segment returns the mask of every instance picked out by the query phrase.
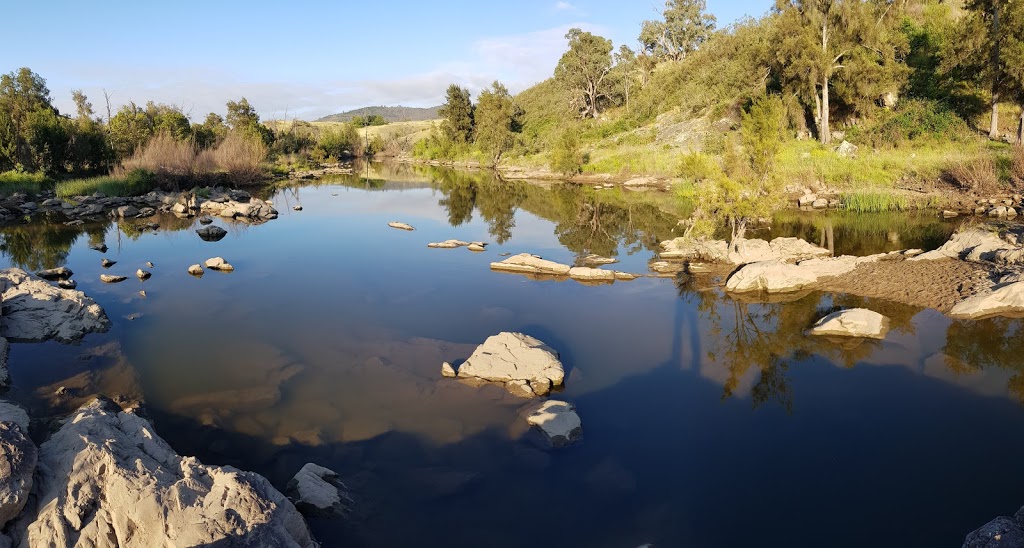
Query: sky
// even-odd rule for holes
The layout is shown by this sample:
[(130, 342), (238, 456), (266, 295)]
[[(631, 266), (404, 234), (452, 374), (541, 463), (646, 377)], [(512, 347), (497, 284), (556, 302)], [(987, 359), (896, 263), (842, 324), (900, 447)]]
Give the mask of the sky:
[[(246, 97), (264, 119), (296, 118), (310, 120), (333, 113), (371, 105), (434, 106), (443, 103), (446, 87), (453, 82), (467, 87), (475, 94), (497, 78), (515, 93), (549, 77), (566, 47), (565, 32), (575, 26), (612, 39), (616, 48), (623, 43), (635, 49), (642, 20), (658, 18), (659, 0), (524, 0), (500, 2), (455, 0), (440, 2), (410, 1), (294, 0), (289, 2), (186, 0), (171, 2), (52, 0), (0, 0), (4, 20), (5, 47), (0, 48), (0, 72), (7, 73), (26, 65), (46, 80), (55, 105), (63, 113), (72, 113), (71, 89), (83, 89), (98, 114), (105, 110), (103, 90), (108, 92), (113, 110), (130, 101), (142, 104), (150, 100), (177, 106), (197, 122), (209, 112), (224, 113), (226, 101)], [(746, 16), (760, 17), (772, 6), (772, 0), (707, 0), (708, 11), (715, 15), (721, 28)]]

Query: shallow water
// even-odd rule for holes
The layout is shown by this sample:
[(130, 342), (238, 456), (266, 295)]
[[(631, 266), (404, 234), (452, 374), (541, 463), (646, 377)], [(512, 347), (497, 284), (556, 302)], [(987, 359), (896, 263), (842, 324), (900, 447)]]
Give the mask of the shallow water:
[[(36, 416), (65, 411), (93, 392), (144, 396), (158, 430), (179, 452), (264, 473), (280, 488), (303, 463), (312, 461), (338, 471), (353, 491), (357, 506), (348, 521), (312, 520), (313, 531), (326, 546), (736, 546), (958, 545), (969, 530), (1024, 504), (1024, 478), (1017, 471), (1024, 454), (1024, 378), (1020, 320), (953, 321), (934, 311), (843, 295), (810, 294), (790, 303), (745, 303), (685, 280), (653, 278), (595, 286), (492, 272), (487, 266), (503, 253), (531, 252), (566, 264), (587, 253), (616, 256), (616, 270), (644, 273), (659, 241), (674, 236), (681, 209), (670, 196), (493, 181), (486, 176), (442, 171), (402, 171), (338, 178), (278, 191), (272, 198), (282, 217), (260, 226), (225, 225), (230, 235), (215, 244), (198, 239), (191, 222), (160, 217), (161, 231), (146, 234), (112, 224), (71, 229), (59, 224), (2, 229), (4, 261), (31, 269), (67, 264), (83, 290), (102, 304), (115, 324), (109, 333), (88, 335), (79, 345), (16, 344), (11, 353), (12, 397), (31, 406)], [(585, 426), (583, 443), (549, 452), (528, 435), (518, 412), (524, 403), (493, 387), (473, 388), (440, 378), (440, 362), (463, 360), (490, 334), (522, 330), (558, 349), (569, 374), (560, 398), (575, 403)], [(858, 216), (811, 214), (779, 218), (768, 236), (799, 235), (847, 254), (937, 245), (955, 228), (930, 216)], [(867, 306), (891, 317), (893, 330), (885, 341), (846, 345), (805, 336), (802, 331), (835, 307)], [(119, 261), (109, 272), (130, 275), (147, 261), (155, 262), (152, 279), (107, 286), (98, 281), (103, 256)], [(427, 248), (426, 243), (452, 238), (492, 242), (485, 253)], [(186, 267), (222, 255), (237, 271), (191, 278)], [(392, 219), (418, 228), (407, 233), (385, 226)], [(104, 256), (87, 245), (102, 239), (111, 249)]]

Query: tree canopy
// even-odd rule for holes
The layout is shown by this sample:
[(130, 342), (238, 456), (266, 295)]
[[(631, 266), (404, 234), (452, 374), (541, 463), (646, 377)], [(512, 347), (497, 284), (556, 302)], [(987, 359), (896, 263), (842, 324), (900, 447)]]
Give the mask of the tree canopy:
[(710, 37), (715, 25), (716, 19), (713, 15), (706, 13), (706, 0), (667, 0), (660, 20), (649, 20), (643, 22), (639, 39), (644, 51), (656, 57), (678, 61), (694, 51)]

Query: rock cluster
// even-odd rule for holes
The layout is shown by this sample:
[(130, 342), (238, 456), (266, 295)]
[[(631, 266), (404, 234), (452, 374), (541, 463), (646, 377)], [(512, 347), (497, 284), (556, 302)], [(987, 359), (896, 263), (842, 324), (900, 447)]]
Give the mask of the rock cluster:
[(660, 243), (662, 250), (658, 257), (665, 260), (681, 260), (733, 264), (737, 265), (774, 260), (786, 262), (831, 256), (831, 252), (827, 249), (816, 246), (798, 238), (776, 238), (770, 242), (760, 239), (744, 239), (731, 246), (727, 242), (720, 240), (704, 240), (681, 237)]
[(564, 379), (564, 368), (555, 351), (536, 338), (521, 333), (503, 332), (489, 338), (473, 352), (471, 356), (459, 366), (456, 374), (457, 378), (498, 383), (503, 384), (510, 393), (522, 397), (546, 396), (553, 387), (562, 386)]
[(634, 280), (638, 275), (586, 266), (571, 267), (572, 266), (543, 259), (539, 256), (526, 253), (522, 253), (507, 258), (499, 262), (492, 262), (489, 267), (493, 270), (539, 276), (567, 277), (582, 282), (613, 282), (617, 280)]

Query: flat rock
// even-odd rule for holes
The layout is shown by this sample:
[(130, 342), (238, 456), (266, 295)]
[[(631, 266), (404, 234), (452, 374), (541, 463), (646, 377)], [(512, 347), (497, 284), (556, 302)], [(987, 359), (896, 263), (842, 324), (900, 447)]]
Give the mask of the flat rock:
[(696, 240), (681, 237), (661, 243), (662, 252), (658, 255), (661, 259), (682, 260), (735, 264), (744, 264), (774, 260), (787, 261), (796, 261), (830, 256), (831, 252), (824, 248), (816, 246), (798, 238), (780, 237), (769, 242), (761, 239), (742, 239), (731, 245), (727, 242), (719, 240)]
[(522, 273), (563, 276), (568, 275), (572, 267), (568, 265), (558, 263), (542, 259), (536, 256), (526, 253), (514, 255), (500, 262), (492, 262), (489, 267), (493, 270)]
[(125, 281), (127, 278), (126, 276), (116, 275), (100, 274), (100, 280), (105, 283), (117, 283)]
[(149, 422), (133, 413), (120, 411), (111, 401), (97, 399), (79, 409), (51, 438), (39, 447), (39, 474), (23, 518), (16, 521), (12, 536), (21, 546), (86, 546), (103, 547), (200, 546), (236, 547), (249, 546), (294, 546), (310, 548), (317, 546), (303, 518), (289, 500), (260, 475), (226, 466), (208, 466), (191, 457), (181, 457), (157, 435)]
[(470, 251), (477, 252), (481, 252), (485, 251), (485, 245), (484, 245), (477, 243), (472, 243), (467, 246), (467, 249)]
[(441, 371), (442, 377), (450, 378), (454, 378), (458, 375), (452, 365), (448, 362), (443, 362), (441, 367)]
[(426, 244), (430, 248), (453, 249), (455, 248), (469, 246), (471, 243), (454, 239), (450, 239), (442, 242), (434, 242)]
[(206, 267), (211, 269), (225, 272), (229, 272), (234, 270), (233, 266), (225, 261), (222, 257), (216, 257), (208, 259), (205, 263)]
[(227, 231), (221, 227), (210, 225), (196, 230), (196, 232), (202, 240), (215, 242), (221, 240), (227, 235)]
[(581, 421), (572, 404), (562, 401), (548, 399), (527, 415), (526, 420), (530, 425), (535, 427), (544, 434), (551, 446), (556, 448), (570, 445), (582, 439), (582, 426)]
[(96, 302), (79, 291), (56, 288), (42, 280), (33, 278), (20, 268), (0, 269), (0, 290), (2, 290), (3, 320), (0, 324), (0, 335), (14, 341), (41, 341), (51, 339), (66, 342), (77, 340), (88, 333), (106, 331), (110, 324), (103, 310)]
[(409, 231), (415, 230), (415, 228), (408, 224), (396, 221), (388, 222), (388, 226), (394, 228)]
[(614, 281), (616, 278), (616, 273), (613, 271), (589, 267), (572, 267), (569, 271), (569, 276), (574, 279), (580, 280), (597, 281)]
[(836, 312), (822, 318), (810, 329), (809, 334), (824, 336), (836, 336), (884, 339), (889, 327), (889, 319), (885, 316), (867, 309), (855, 308)]
[(950, 317), (973, 319), (999, 315), (1024, 316), (1024, 280), (998, 286), (992, 292), (976, 295), (968, 298), (955, 305), (949, 312)]
[(288, 483), (286, 491), (289, 498), (302, 513), (315, 516), (341, 516), (347, 512), (352, 502), (346, 487), (340, 480), (338, 474), (329, 469), (308, 462)]
[(511, 381), (524, 381), (529, 385), (536, 385), (539, 390), (530, 389), (535, 396), (538, 392), (546, 393), (553, 386), (561, 386), (564, 380), (564, 369), (555, 351), (537, 339), (520, 333), (503, 332), (486, 339), (458, 369), (457, 376), (464, 379), (474, 379), (505, 384)]
[(726, 290), (733, 292), (748, 292), (761, 291), (769, 293), (780, 293), (797, 291), (817, 282), (818, 278), (814, 272), (796, 265), (776, 260), (748, 264), (739, 269), (730, 276), (726, 284)]

